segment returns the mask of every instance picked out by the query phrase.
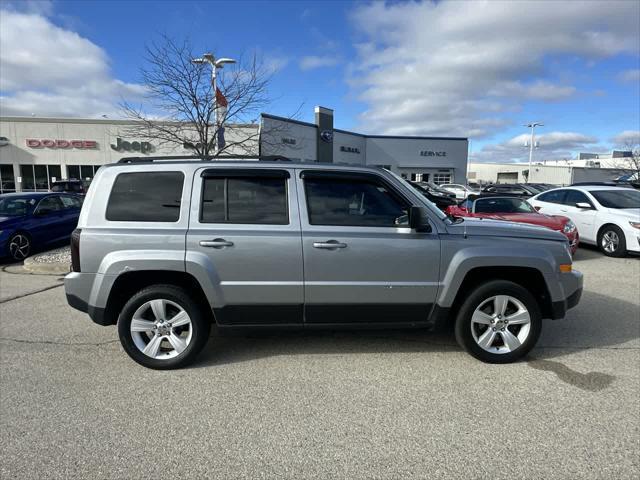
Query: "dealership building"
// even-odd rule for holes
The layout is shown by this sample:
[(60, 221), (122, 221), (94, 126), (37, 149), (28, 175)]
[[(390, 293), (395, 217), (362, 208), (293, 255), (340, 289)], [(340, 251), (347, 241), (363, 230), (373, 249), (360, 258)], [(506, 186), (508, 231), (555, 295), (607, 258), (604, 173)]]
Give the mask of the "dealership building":
[[(225, 127), (225, 141), (231, 146), (244, 139), (241, 146), (225, 150), (225, 155), (242, 155), (281, 156), (300, 161), (335, 163), (385, 167), (409, 179), (447, 183), (466, 183), (468, 144), (467, 138), (368, 135), (333, 128), (333, 111), (323, 107), (315, 107), (315, 124), (262, 113), (259, 124), (229, 125)], [(132, 122), (123, 120), (20, 117), (0, 117), (0, 192), (47, 190), (53, 181), (64, 179), (91, 179), (101, 165), (116, 162), (124, 156), (177, 155), (190, 155), (194, 152), (186, 145), (162, 145), (150, 139), (132, 137)]]

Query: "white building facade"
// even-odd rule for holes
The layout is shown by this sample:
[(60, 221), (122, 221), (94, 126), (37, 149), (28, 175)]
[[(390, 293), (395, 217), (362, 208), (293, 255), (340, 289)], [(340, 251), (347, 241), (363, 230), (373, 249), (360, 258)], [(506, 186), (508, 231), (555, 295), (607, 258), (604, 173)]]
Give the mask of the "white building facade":
[[(409, 179), (446, 183), (466, 181), (468, 142), (466, 138), (426, 137), (405, 137), (366, 135), (333, 128), (333, 111), (322, 107), (316, 107), (316, 123), (309, 123), (263, 114), (259, 124), (231, 125), (225, 127), (225, 141), (230, 145), (250, 137), (241, 147), (227, 149), (224, 155), (243, 155), (282, 156), (295, 160), (385, 167)], [(76, 179), (90, 180), (101, 165), (113, 163), (126, 156), (174, 155), (192, 155), (194, 151), (182, 145), (163, 146), (151, 140), (130, 136), (132, 123), (124, 120), (17, 117), (0, 117), (0, 193), (19, 191), (47, 191), (55, 180)]]

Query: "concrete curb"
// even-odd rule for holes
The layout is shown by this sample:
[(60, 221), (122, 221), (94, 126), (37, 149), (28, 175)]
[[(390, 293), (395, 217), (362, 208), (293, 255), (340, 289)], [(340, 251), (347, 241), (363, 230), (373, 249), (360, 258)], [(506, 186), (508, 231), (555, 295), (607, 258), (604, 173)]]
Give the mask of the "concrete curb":
[(58, 262), (50, 263), (46, 263), (38, 262), (34, 259), (38, 256), (26, 258), (23, 264), (24, 269), (34, 274), (45, 274), (52, 275), (50, 274), (66, 275), (70, 270), (70, 264), (65, 262), (65, 263)]

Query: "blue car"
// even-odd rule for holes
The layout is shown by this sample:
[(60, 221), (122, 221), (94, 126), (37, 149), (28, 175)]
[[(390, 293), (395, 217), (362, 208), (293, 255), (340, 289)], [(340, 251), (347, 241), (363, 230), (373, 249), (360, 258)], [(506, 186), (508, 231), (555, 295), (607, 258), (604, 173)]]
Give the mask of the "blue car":
[(34, 250), (65, 240), (69, 240), (72, 232), (76, 228), (82, 204), (82, 198), (72, 194), (50, 193), (13, 193), (0, 195), (0, 249), (0, 257), (8, 256), (17, 261), (24, 260)]

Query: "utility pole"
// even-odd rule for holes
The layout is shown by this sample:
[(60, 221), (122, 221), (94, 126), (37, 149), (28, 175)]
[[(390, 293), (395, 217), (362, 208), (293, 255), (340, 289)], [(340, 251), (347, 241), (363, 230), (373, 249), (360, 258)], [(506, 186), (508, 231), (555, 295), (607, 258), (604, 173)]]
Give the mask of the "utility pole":
[(529, 172), (527, 178), (527, 182), (525, 183), (530, 183), (530, 181), (532, 170), (532, 164), (534, 144), (535, 139), (535, 135), (534, 131), (536, 126), (545, 126), (541, 123), (537, 122), (533, 122), (523, 126), (527, 127), (531, 129), (529, 158)]

